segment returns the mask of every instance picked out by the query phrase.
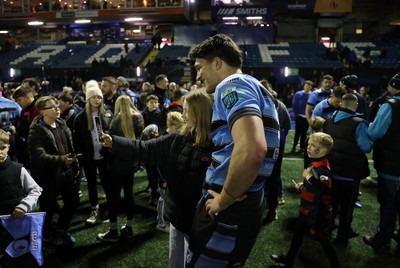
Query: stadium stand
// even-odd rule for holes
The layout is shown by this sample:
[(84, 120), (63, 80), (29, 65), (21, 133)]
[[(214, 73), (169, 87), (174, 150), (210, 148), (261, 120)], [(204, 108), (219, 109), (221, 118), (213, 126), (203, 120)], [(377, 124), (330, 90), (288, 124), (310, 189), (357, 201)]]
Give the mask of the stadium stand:
[(160, 51), (156, 58), (169, 61), (169, 63), (173, 65), (182, 63), (186, 63), (186, 62), (189, 58), (189, 54), (191, 47), (189, 46), (178, 45), (174, 45), (172, 46), (164, 46)]
[[(79, 42), (69, 42), (63, 46), (50, 42), (48, 43), (34, 43), (29, 46), (8, 51), (0, 56), (0, 65), (4, 71), (11, 67), (17, 69), (46, 67), (47, 68), (92, 68), (91, 64), (94, 58), (101, 60), (107, 58), (110, 67), (118, 68), (121, 54), (134, 66), (145, 66), (148, 62), (154, 67), (174, 66), (173, 70), (181, 74), (183, 68), (190, 63), (189, 55), (192, 45), (166, 45), (149, 60), (145, 60), (147, 56), (153, 50), (151, 42), (138, 43), (136, 48), (134, 43), (128, 44), (128, 53), (126, 54), (123, 44), (89, 45)], [(327, 69), (336, 68), (340, 69), (347, 67), (339, 60), (327, 59), (325, 55), (326, 47), (321, 44), (313, 43), (284, 42), (276, 44), (261, 43), (257, 44), (241, 44), (240, 47), (244, 53), (244, 68), (281, 68), (285, 67), (307, 69), (323, 68)], [(355, 52), (359, 60), (367, 47), (371, 48), (369, 59), (371, 63), (368, 69), (381, 70), (400, 67), (400, 44), (396, 42), (381, 42), (345, 42), (340, 44), (339, 50), (346, 46)], [(382, 56), (382, 51), (386, 52)]]
[(91, 45), (85, 45), (77, 43), (79, 44), (57, 45), (37, 44), (33, 44), (28, 47), (16, 49), (3, 54), (0, 60), (1, 67), (10, 67), (22, 69), (35, 67), (40, 68), (43, 63), (46, 67), (59, 68), (86, 68), (91, 67), (92, 60), (95, 58), (98, 60), (106, 58), (112, 66), (113, 65), (118, 66), (121, 55), (127, 56), (127, 58), (133, 60), (133, 65), (137, 65), (140, 61), (148, 52), (151, 48), (151, 44), (140, 44), (138, 53), (134, 49), (134, 47), (131, 43), (129, 52), (127, 55), (124, 50), (123, 44)]
[[(367, 47), (371, 49), (369, 58), (371, 61), (371, 68), (381, 68), (385, 69), (392, 68), (400, 68), (400, 46), (399, 42), (387, 42), (379, 41), (377, 42), (343, 42), (340, 47), (343, 47), (347, 46), (350, 50), (354, 50), (358, 58), (361, 59), (364, 52)], [(382, 50), (385, 50), (386, 55), (382, 55)]]
[(340, 61), (328, 60), (324, 58), (325, 49), (324, 45), (312, 43), (283, 43), (279, 44), (262, 44), (241, 46), (241, 48), (245, 53), (245, 65), (248, 67), (287, 67), (285, 66), (296, 68), (313, 68), (317, 66), (324, 68), (343, 67)]

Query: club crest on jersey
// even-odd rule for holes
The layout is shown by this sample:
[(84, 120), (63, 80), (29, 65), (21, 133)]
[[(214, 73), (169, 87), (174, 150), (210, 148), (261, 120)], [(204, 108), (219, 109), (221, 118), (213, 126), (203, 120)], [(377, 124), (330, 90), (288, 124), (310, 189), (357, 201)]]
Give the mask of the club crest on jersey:
[(235, 87), (225, 90), (222, 94), (222, 101), (224, 105), (227, 109), (231, 109), (238, 101), (239, 99), (238, 94)]

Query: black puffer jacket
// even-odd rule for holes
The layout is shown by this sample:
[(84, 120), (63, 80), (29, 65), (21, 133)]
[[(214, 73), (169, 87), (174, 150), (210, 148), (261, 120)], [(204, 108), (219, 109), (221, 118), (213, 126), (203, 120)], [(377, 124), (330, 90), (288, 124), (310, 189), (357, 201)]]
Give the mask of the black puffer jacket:
[(189, 235), (196, 208), (196, 206), (202, 195), (202, 186), (206, 171), (211, 161), (212, 146), (206, 147), (193, 146), (194, 142), (194, 137), (188, 136), (182, 136), (177, 133), (170, 134), (146, 141), (131, 141), (121, 137), (113, 136), (113, 144), (111, 152), (113, 156), (151, 164), (158, 165), (168, 186), (165, 202), (165, 217), (179, 230)]
[[(133, 174), (138, 168), (138, 162), (134, 162), (132, 165), (132, 159), (123, 158), (125, 159), (113, 157), (110, 153), (106, 153), (106, 149), (103, 149), (102, 152), (103, 156), (106, 155), (108, 159), (109, 169), (110, 167), (111, 173), (109, 174), (124, 175)], [(124, 136), (121, 125), (121, 120), (119, 115), (117, 113), (114, 117), (111, 124), (109, 132), (111, 136), (112, 135), (123, 137)], [(132, 118), (135, 135), (137, 138), (141, 136), (143, 129), (143, 119), (141, 114), (135, 114)]]
[(15, 207), (17, 207), (25, 196), (24, 189), (21, 182), (21, 173), (22, 165), (18, 163), (11, 161), (9, 156), (6, 160), (0, 163), (0, 215), (4, 215), (12, 213)]

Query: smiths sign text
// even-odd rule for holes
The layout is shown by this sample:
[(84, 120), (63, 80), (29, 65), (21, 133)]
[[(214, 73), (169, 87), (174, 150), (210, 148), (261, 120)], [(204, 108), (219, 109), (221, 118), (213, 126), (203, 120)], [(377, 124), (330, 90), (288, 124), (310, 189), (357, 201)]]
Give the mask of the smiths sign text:
[(213, 9), (215, 17), (216, 16), (262, 16), (266, 16), (268, 12), (268, 8), (247, 7), (224, 7), (218, 8), (214, 7)]

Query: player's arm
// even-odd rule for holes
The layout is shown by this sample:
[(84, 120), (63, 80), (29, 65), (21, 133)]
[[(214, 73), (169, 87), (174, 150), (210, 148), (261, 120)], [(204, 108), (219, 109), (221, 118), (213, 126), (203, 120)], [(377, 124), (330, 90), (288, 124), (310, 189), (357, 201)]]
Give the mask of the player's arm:
[(308, 105), (307, 103), (305, 112), (308, 123), (310, 124), (312, 116), (312, 111), (313, 113), (314, 106), (313, 106), (309, 104)]
[(263, 123), (261, 118), (255, 115), (247, 115), (238, 119), (234, 124), (231, 130), (234, 143), (234, 148), (232, 152), (230, 163), (226, 180), (220, 195), (219, 200), (221, 208), (224, 209), (229, 206), (242, 197), (255, 180), (258, 175), (259, 171), (267, 152), (267, 142), (265, 136)]

